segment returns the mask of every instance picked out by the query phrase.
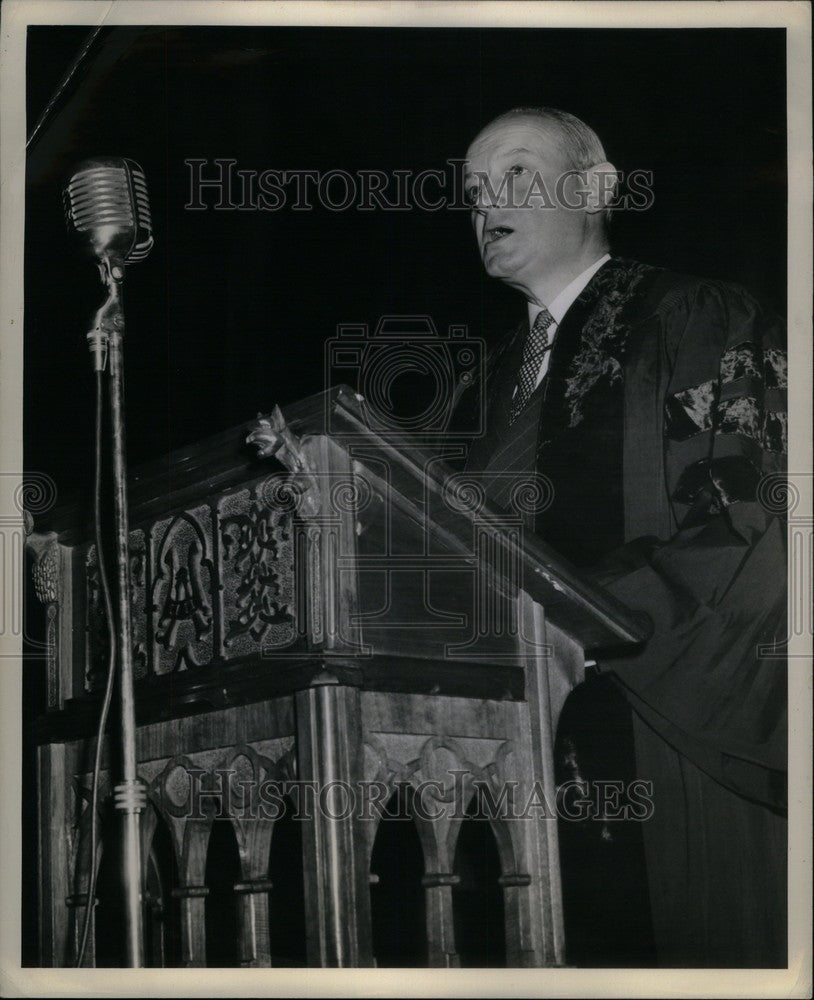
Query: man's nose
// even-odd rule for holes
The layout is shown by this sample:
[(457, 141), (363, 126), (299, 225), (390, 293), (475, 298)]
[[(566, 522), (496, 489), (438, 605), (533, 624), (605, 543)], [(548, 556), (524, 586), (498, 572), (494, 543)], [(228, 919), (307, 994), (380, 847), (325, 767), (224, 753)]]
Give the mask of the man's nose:
[(489, 209), (495, 206), (495, 200), (494, 193), (490, 184), (481, 182), (478, 187), (478, 191), (475, 203), (476, 212), (484, 213)]
[(512, 205), (512, 178), (506, 179), (502, 178), (494, 182), (490, 179), (486, 179), (479, 185), (477, 197), (475, 201), (475, 210), (486, 214), (493, 209), (504, 209)]

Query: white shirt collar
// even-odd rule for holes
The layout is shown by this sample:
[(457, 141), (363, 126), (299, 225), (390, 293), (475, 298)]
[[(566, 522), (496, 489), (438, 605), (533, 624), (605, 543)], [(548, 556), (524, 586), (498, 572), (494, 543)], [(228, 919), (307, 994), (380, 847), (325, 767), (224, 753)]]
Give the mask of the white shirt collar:
[[(557, 294), (553, 301), (546, 307), (558, 326), (568, 310), (603, 264), (610, 259), (610, 254), (606, 253), (586, 269)], [(541, 308), (538, 304), (529, 302), (528, 307), (529, 326), (531, 327)]]

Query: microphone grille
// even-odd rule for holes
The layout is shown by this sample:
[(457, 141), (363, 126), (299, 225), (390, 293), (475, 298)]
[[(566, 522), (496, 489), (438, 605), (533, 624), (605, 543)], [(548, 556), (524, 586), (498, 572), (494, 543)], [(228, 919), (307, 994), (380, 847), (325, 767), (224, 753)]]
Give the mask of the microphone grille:
[(81, 233), (103, 225), (132, 226), (134, 222), (129, 192), (128, 176), (124, 166), (105, 165), (88, 167), (77, 172), (70, 180), (64, 194), (64, 205), (68, 226)]
[(128, 261), (137, 261), (146, 257), (153, 245), (152, 224), (146, 178), (141, 168), (132, 161), (126, 161), (130, 169), (138, 223), (137, 240), (128, 257)]
[(99, 158), (80, 165), (69, 181), (63, 193), (63, 205), (68, 228), (78, 233), (88, 233), (98, 256), (102, 252), (101, 248), (117, 245), (126, 264), (145, 258), (153, 246), (152, 223), (145, 175), (139, 165), (128, 159)]

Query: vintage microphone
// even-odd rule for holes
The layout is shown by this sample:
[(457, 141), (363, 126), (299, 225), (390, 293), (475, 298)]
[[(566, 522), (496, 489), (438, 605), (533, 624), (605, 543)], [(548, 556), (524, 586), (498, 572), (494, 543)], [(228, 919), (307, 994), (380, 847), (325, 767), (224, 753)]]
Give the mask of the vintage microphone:
[(65, 214), (69, 232), (75, 233), (90, 254), (97, 259), (102, 279), (110, 293), (107, 301), (98, 312), (88, 338), (96, 372), (104, 370), (110, 327), (119, 323), (123, 327), (121, 292), (125, 265), (145, 258), (153, 245), (152, 226), (145, 177), (140, 167), (130, 159), (105, 157), (85, 161), (78, 166), (63, 192)]
[(63, 194), (66, 217), (70, 229), (80, 234), (86, 234), (93, 254), (100, 258), (110, 253), (123, 257), (126, 263), (145, 259), (153, 245), (152, 228), (145, 176), (141, 168), (130, 159), (105, 157), (85, 161), (77, 167)]
[(136, 769), (130, 576), (123, 381), (123, 346), (124, 320), (122, 289), (126, 265), (144, 259), (154, 243), (145, 176), (139, 165), (125, 158), (98, 158), (80, 163), (62, 193), (68, 229), (82, 239), (98, 263), (101, 278), (108, 290), (108, 297), (97, 313), (87, 338), (93, 359), (97, 383), (97, 556), (109, 614), (112, 609), (103, 568), (99, 523), (100, 404), (103, 374), (108, 369), (111, 418), (112, 465), (118, 589), (118, 633), (111, 654), (109, 678), (97, 741), (93, 796), (91, 870), (83, 934), (77, 962), (82, 963), (94, 900), (95, 874), (95, 807), (104, 723), (112, 689), (113, 665), (117, 653), (120, 666), (122, 781), (114, 787), (114, 806), (123, 813), (123, 874), (127, 962), (132, 969), (144, 966), (140, 832), (140, 814), (146, 804), (145, 788), (138, 782)]

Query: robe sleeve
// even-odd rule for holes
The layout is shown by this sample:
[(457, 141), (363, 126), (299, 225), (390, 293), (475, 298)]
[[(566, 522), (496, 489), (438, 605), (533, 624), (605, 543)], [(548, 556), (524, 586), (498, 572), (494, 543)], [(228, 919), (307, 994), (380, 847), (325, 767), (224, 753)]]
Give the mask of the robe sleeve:
[(669, 301), (659, 315), (660, 354), (663, 360), (663, 476), (675, 531), (668, 540), (648, 537), (633, 540), (594, 569), (594, 578), (630, 607), (647, 612), (655, 625), (652, 637), (639, 650), (601, 658), (600, 669), (612, 671), (641, 717), (670, 744), (721, 783), (744, 796), (783, 809), (786, 797), (787, 745), (786, 663), (784, 646), (787, 573), (785, 507), (790, 488), (783, 477), (787, 433), (785, 325), (742, 289), (720, 283), (701, 282)]

